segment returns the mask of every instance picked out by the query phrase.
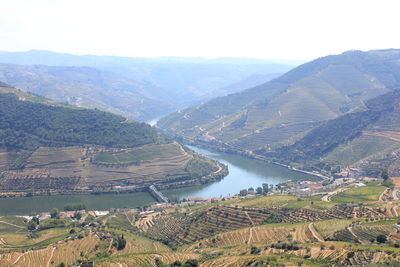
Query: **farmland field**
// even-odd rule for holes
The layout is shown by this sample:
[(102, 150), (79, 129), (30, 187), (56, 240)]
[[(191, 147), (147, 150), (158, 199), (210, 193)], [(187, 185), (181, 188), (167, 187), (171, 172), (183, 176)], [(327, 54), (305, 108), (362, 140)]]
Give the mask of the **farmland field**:
[(183, 154), (184, 153), (180, 146), (174, 142), (170, 144), (154, 145), (148, 145), (137, 148), (131, 149), (125, 152), (114, 153), (106, 152), (100, 153), (95, 159), (96, 162), (117, 163), (125, 163), (143, 161), (147, 160), (151, 160), (155, 158), (160, 158), (175, 157)]
[(314, 225), (317, 231), (325, 238), (326, 238), (336, 231), (343, 229), (349, 225), (352, 221), (353, 220), (327, 220), (325, 221), (315, 222)]
[(358, 203), (362, 203), (368, 201), (375, 201), (379, 200), (379, 197), (381, 193), (385, 190), (385, 187), (376, 185), (367, 185), (369, 186), (364, 186), (350, 189), (332, 197), (332, 201), (339, 203), (352, 203), (350, 202)]

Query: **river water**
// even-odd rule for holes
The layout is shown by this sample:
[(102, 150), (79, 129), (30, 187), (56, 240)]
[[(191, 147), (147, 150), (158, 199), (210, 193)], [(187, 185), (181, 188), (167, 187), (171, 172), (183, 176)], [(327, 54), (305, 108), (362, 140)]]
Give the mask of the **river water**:
[(178, 198), (199, 197), (207, 198), (214, 197), (219, 197), (233, 195), (238, 193), (243, 189), (247, 189), (251, 187), (255, 188), (260, 186), (264, 183), (276, 185), (277, 184), (289, 180), (312, 180), (317, 178), (301, 172), (294, 171), (278, 165), (270, 163), (266, 163), (261, 161), (252, 159), (238, 155), (218, 152), (213, 152), (193, 146), (187, 146), (197, 152), (210, 158), (217, 160), (223, 164), (228, 165), (229, 173), (225, 178), (217, 182), (210, 184), (201, 186), (167, 190), (163, 191), (164, 194), (169, 197), (174, 199)]
[[(191, 146), (189, 147), (197, 152), (228, 165), (229, 175), (217, 182), (201, 186), (196, 186), (179, 189), (164, 190), (163, 193), (168, 197), (174, 199), (179, 199), (191, 197), (215, 197), (226, 196), (236, 194), (242, 189), (246, 189), (250, 187), (255, 188), (265, 183), (274, 185), (287, 180), (311, 180), (316, 178), (300, 172), (293, 171), (281, 166), (266, 163), (256, 160), (247, 158), (242, 156), (210, 151)], [(9, 199), (0, 199), (0, 214), (22, 214), (27, 215), (31, 213), (47, 211), (54, 207), (62, 209), (65, 204), (81, 202), (86, 204), (86, 207), (90, 209), (101, 210), (112, 208), (135, 207), (146, 205), (154, 203), (154, 199), (146, 192), (138, 192), (140, 193), (118, 194), (84, 195), (39, 196)]]

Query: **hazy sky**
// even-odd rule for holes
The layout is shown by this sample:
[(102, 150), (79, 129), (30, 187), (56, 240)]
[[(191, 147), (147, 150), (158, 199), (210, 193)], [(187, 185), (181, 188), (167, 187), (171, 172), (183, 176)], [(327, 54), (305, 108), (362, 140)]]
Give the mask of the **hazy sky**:
[(32, 49), (41, 49), (78, 54), (114, 55), (143, 57), (164, 56), (244, 57), (274, 59), (302, 59), (307, 60), (326, 55), (340, 53), (346, 50), (355, 49), (365, 50), (389, 48), (400, 48), (400, 36), (399, 32), (400, 20), (400, 1), (371, 0), (266, 0), (262, 1), (252, 0), (237, 1), (233, 0), (141, 0), (137, 1), (107, 0), (0, 0), (0, 50), (21, 51)]

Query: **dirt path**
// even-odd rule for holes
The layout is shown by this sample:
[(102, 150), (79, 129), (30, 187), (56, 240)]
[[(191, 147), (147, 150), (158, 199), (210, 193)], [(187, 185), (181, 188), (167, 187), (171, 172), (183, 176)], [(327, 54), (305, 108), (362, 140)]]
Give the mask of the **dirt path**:
[(124, 213), (127, 219), (132, 226), (134, 226), (134, 224), (133, 220), (129, 219), (129, 217), (127, 213), (125, 211)]
[(317, 231), (314, 227), (313, 223), (310, 223), (308, 226), (308, 228), (314, 237), (315, 238), (320, 242), (325, 242), (325, 240), (323, 238)]
[(0, 223), (2, 223), (13, 226), (19, 228), (23, 229), (24, 227), (10, 223), (4, 221), (0, 221)]
[(111, 250), (113, 242), (113, 238), (111, 238), (110, 243), (108, 249), (108, 251), (112, 252), (111, 251)]
[(362, 241), (361, 243), (361, 241), (354, 232), (352, 228), (353, 227), (347, 227), (347, 228), (349, 231), (359, 243), (364, 244)]
[(247, 244), (250, 244), (252, 237), (253, 232), (252, 234), (252, 232), (253, 228), (250, 228), (248, 242), (247, 240)]
[(10, 225), (19, 229), (19, 230), (16, 231), (16, 233), (17, 233), (25, 229), (25, 227), (24, 227), (10, 223), (4, 221), (0, 221), (0, 223), (4, 223), (5, 224)]
[(254, 222), (253, 221), (249, 215), (248, 214), (246, 210), (245, 212), (244, 212), (246, 216), (247, 216), (253, 227), (255, 226)]
[(53, 256), (54, 252), (56, 248), (57, 247), (53, 247), (51, 252), (50, 257), (47, 263), (47, 267), (49, 267), (51, 262), (51, 260)]
[(23, 253), (19, 256), (17, 258), (11, 265), (12, 266), (16, 264), (20, 259), (20, 258), (26, 254), (28, 252), (24, 252), (26, 253)]
[(392, 197), (394, 201), (398, 201), (399, 199), (398, 195), (399, 195), (400, 188), (399, 187), (395, 187), (392, 191)]
[(392, 209), (394, 214), (397, 218), (399, 216), (398, 209), (397, 211), (398, 207), (399, 206), (393, 206), (393, 208)]
[(338, 194), (350, 189), (352, 187), (343, 187), (331, 192), (328, 192), (328, 194), (323, 196), (321, 199), (323, 201), (327, 202), (331, 202), (331, 197), (332, 197)]
[(379, 201), (384, 201), (383, 197), (387, 194), (390, 189), (388, 188), (387, 188), (380, 194), (379, 199)]

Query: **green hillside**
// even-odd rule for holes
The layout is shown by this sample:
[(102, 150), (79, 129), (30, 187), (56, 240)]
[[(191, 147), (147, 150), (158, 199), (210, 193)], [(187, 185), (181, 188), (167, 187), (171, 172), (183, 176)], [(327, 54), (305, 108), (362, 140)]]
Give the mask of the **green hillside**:
[[(206, 183), (222, 177), (226, 174), (226, 168), (218, 163), (201, 156), (173, 141), (148, 124), (129, 121), (123, 117), (102, 111), (85, 109), (58, 103), (11, 87), (0, 87), (0, 193), (31, 190), (36, 189), (38, 194), (47, 194), (52, 191), (59, 193), (81, 191), (96, 192), (111, 191), (115, 188), (125, 186), (133, 191), (142, 190), (152, 183), (163, 187), (192, 185)], [(194, 166), (202, 166), (198, 172), (193, 171)]]
[(233, 150), (252, 151), (263, 148), (267, 150), (272, 150), (283, 145), (291, 144), (302, 137), (309, 131), (324, 121), (333, 119), (362, 105), (366, 101), (380, 95), (391, 91), (400, 84), (400, 66), (399, 62), (400, 50), (382, 50), (365, 52), (357, 51), (351, 51), (338, 55), (323, 57), (302, 65), (271, 81), (259, 86), (234, 94), (212, 100), (201, 105), (174, 113), (159, 121), (158, 126), (166, 131), (194, 142), (202, 142), (210, 146)]
[(165, 142), (165, 138), (154, 129), (145, 123), (129, 122), (124, 124), (125, 118), (113, 114), (95, 110), (75, 109), (58, 106), (45, 105), (28, 101), (20, 101), (16, 95), (10, 94), (0, 94), (0, 114), (1, 118), (0, 125), (0, 146), (9, 150), (16, 149), (25, 149), (30, 150), (35, 149), (40, 146), (69, 146), (87, 144), (102, 145), (114, 147), (127, 147), (136, 146), (161, 142)]

